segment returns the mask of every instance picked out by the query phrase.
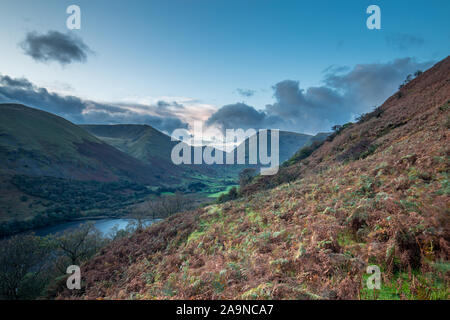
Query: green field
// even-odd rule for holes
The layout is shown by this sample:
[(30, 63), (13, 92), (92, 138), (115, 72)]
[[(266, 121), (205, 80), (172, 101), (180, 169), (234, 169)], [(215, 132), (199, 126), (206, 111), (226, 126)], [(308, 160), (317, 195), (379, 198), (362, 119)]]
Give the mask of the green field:
[(221, 195), (227, 193), (234, 187), (238, 187), (238, 185), (230, 185), (228, 186), (227, 186), (225, 190), (214, 193), (208, 195), (208, 197), (213, 198), (217, 198)]

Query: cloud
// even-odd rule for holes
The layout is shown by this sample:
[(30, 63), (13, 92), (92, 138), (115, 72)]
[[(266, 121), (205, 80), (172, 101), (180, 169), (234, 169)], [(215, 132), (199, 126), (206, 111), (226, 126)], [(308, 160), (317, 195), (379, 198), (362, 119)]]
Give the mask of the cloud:
[(260, 112), (254, 109), (254, 108), (243, 103), (237, 103), (235, 104), (225, 105), (216, 112), (206, 121), (206, 125), (210, 126), (215, 125), (224, 130), (228, 128), (240, 128), (244, 129), (253, 128), (258, 129), (264, 127), (267, 121), (267, 116), (264, 112)]
[(25, 40), (20, 43), (20, 47), (23, 49), (25, 54), (31, 57), (36, 61), (41, 62), (49, 62), (54, 61), (59, 63), (62, 65), (66, 65), (75, 62), (86, 62), (88, 54), (92, 52), (88, 46), (82, 41), (82, 39), (72, 34), (64, 34), (57, 31), (50, 31), (46, 34), (38, 34), (35, 32), (31, 32), (27, 34)]
[(263, 110), (258, 111), (254, 107), (239, 103), (222, 107), (209, 118), (206, 123), (210, 126), (217, 126), (223, 130), (229, 128), (270, 128), (307, 133), (316, 133), (322, 131), (329, 131), (334, 124), (341, 124), (353, 120), (355, 116), (370, 111), (373, 106), (379, 105), (397, 90), (398, 86), (405, 78), (409, 74), (419, 70), (425, 70), (431, 66), (432, 62), (420, 63), (411, 58), (404, 58), (385, 63), (359, 64), (351, 68), (345, 68), (333, 66), (326, 69), (323, 81), (324, 85), (305, 89), (301, 89), (299, 81), (285, 80), (278, 83), (273, 86), (275, 102), (267, 105)]
[(370, 107), (380, 104), (397, 90), (400, 83), (405, 79), (408, 74), (412, 74), (418, 70), (425, 70), (432, 66), (433, 62), (430, 61), (421, 63), (412, 58), (408, 57), (394, 60), (386, 63), (361, 64), (357, 65), (347, 73), (330, 73), (326, 75), (324, 81), (326, 85), (341, 93), (341, 96), (345, 99), (347, 104), (355, 104), (351, 109), (352, 111), (358, 113), (366, 112)]
[(395, 49), (400, 50), (404, 50), (409, 49), (415, 47), (419, 47), (423, 45), (425, 41), (423, 38), (414, 35), (408, 34), (389, 34), (385, 36), (385, 40), (388, 46)]
[(64, 96), (56, 93), (50, 92), (45, 88), (35, 86), (26, 79), (14, 79), (8, 76), (4, 76), (0, 75), (0, 103), (20, 103), (59, 115), (73, 122), (81, 124), (146, 124), (154, 127), (163, 132), (170, 133), (175, 129), (180, 128), (188, 128), (188, 124), (181, 119), (175, 114), (171, 112), (171, 108), (183, 110), (184, 106), (176, 102), (159, 101), (154, 104), (148, 105), (128, 103), (103, 103), (94, 101), (84, 100), (75, 96)]
[(31, 81), (30, 83), (27, 79), (23, 78), (14, 79), (8, 76), (2, 76), (4, 77), (0, 77), (0, 84), (4, 85), (4, 86), (20, 88), (26, 89), (30, 89), (33, 87)]
[(243, 97), (252, 97), (255, 93), (256, 91), (255, 90), (247, 89), (238, 88), (237, 90), (236, 88), (236, 92)]

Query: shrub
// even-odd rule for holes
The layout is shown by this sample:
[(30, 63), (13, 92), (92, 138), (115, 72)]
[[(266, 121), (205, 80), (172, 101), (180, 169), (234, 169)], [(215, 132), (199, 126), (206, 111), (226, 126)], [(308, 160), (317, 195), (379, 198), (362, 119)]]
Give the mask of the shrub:
[(370, 141), (365, 139), (359, 141), (337, 157), (337, 161), (357, 160), (362, 158), (362, 156), (366, 157), (375, 151), (376, 147), (375, 145), (372, 146)]
[(293, 155), (290, 159), (286, 161), (283, 165), (285, 167), (295, 164), (308, 157), (324, 143), (323, 142), (315, 141), (313, 143), (309, 145), (302, 148)]
[(418, 269), (421, 265), (421, 251), (416, 239), (415, 235), (411, 232), (406, 230), (401, 230), (396, 233), (395, 238), (396, 243), (400, 251), (406, 259), (404, 267), (406, 269), (407, 265), (409, 265), (414, 269)]
[(225, 193), (219, 196), (217, 200), (218, 203), (221, 203), (237, 199), (239, 196), (239, 194), (236, 187), (232, 187), (229, 191), (228, 193)]
[(364, 113), (362, 114), (358, 117), (356, 119), (358, 123), (362, 123), (372, 118), (378, 118), (382, 115), (383, 111), (380, 107), (374, 107), (373, 111), (368, 113)]
[(239, 184), (241, 188), (242, 188), (249, 184), (253, 179), (256, 174), (256, 169), (254, 168), (246, 168), (239, 173)]

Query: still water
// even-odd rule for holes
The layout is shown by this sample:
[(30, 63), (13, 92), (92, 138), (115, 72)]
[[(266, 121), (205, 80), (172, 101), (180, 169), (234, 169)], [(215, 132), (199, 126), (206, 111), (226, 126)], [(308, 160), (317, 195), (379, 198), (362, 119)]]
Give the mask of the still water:
[[(109, 219), (91, 220), (82, 220), (64, 223), (53, 226), (47, 227), (42, 228), (33, 230), (36, 236), (45, 236), (55, 234), (69, 230), (74, 229), (85, 223), (89, 222), (94, 224), (95, 228), (99, 230), (106, 237), (116, 226), (118, 230), (124, 230), (131, 223), (135, 221), (134, 219), (107, 218)], [(161, 219), (157, 219), (153, 220), (147, 220), (144, 222), (145, 226), (148, 226), (155, 222), (159, 221)]]

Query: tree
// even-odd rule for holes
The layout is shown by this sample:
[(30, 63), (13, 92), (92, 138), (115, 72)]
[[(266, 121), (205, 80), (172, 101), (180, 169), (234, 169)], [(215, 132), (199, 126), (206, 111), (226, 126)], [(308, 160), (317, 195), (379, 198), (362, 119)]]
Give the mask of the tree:
[(95, 227), (92, 223), (87, 223), (74, 230), (65, 231), (61, 236), (56, 237), (54, 241), (57, 251), (56, 251), (59, 258), (57, 262), (57, 267), (61, 273), (66, 273), (66, 268), (70, 265), (79, 265), (93, 256), (101, 248), (106, 245), (107, 241)]
[(251, 182), (253, 178), (256, 174), (256, 169), (254, 168), (246, 168), (239, 173), (239, 184), (241, 188), (245, 187), (247, 185)]
[(37, 297), (40, 294), (46, 283), (44, 269), (46, 269), (50, 250), (48, 250), (47, 243), (41, 238), (31, 235), (19, 235), (0, 242), (0, 296), (9, 299), (28, 299)]
[(163, 195), (156, 199), (150, 200), (143, 203), (133, 211), (131, 217), (136, 219), (137, 229), (142, 229), (144, 226), (145, 220), (167, 217), (176, 213), (192, 209), (193, 208), (192, 201), (185, 196), (181, 192), (177, 192), (172, 195)]
[(417, 70), (414, 74), (415, 75), (409, 74), (408, 74), (406, 78), (403, 82), (401, 85), (400, 83), (399, 90), (401, 89), (413, 79), (413, 78), (418, 76), (422, 74), (423, 72), (421, 70)]
[(167, 217), (173, 214), (191, 209), (193, 208), (192, 202), (187, 198), (180, 193), (181, 192), (177, 192), (173, 195), (164, 195), (159, 198), (154, 204), (154, 210), (158, 213), (163, 217)]
[(159, 213), (159, 209), (157, 204), (159, 200), (148, 200), (135, 207), (130, 216), (134, 221), (129, 224), (131, 230), (128, 231), (142, 230), (144, 228), (146, 220), (155, 220)]
[(335, 132), (337, 133), (342, 129), (342, 125), (334, 125), (331, 129)]
[(224, 193), (219, 196), (217, 200), (218, 203), (223, 203), (228, 201), (237, 199), (239, 196), (239, 194), (236, 187), (234, 186), (227, 192), (229, 193)]

